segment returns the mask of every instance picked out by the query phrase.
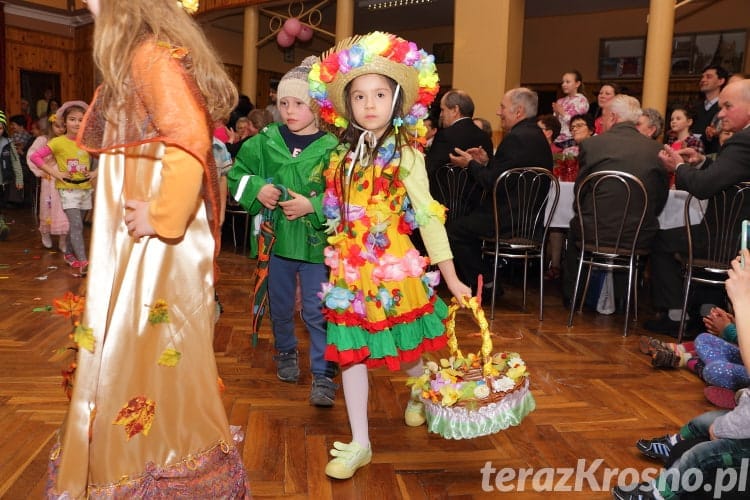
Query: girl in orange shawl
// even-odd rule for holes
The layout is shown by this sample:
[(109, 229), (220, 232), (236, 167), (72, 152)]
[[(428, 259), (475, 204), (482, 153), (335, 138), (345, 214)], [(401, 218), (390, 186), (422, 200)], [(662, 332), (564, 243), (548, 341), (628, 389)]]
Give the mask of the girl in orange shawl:
[(88, 5), (95, 17), (94, 57), (104, 80), (86, 114), (77, 141), (82, 148), (100, 156), (85, 311), (79, 328), (88, 333), (89, 342), (79, 345), (78, 362), (70, 408), (51, 458), (48, 496), (141, 498), (146, 497), (241, 498), (249, 496), (246, 474), (221, 401), (212, 346), (214, 309), (214, 259), (218, 249), (217, 177), (212, 155), (210, 126), (215, 118), (228, 116), (236, 101), (237, 93), (197, 25), (174, 0), (88, 0)]

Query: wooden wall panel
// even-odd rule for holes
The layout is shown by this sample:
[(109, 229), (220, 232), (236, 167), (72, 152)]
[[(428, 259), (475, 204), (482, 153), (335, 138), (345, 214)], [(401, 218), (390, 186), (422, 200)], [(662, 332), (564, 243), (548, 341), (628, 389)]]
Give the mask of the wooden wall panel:
[(94, 84), (93, 62), (91, 58), (91, 40), (92, 26), (80, 27), (72, 38), (7, 26), (5, 40), (6, 46), (5, 85), (5, 98), (9, 114), (20, 113), (20, 70), (56, 73), (60, 74), (61, 95), (57, 96), (61, 102), (73, 99), (89, 100), (93, 94)]

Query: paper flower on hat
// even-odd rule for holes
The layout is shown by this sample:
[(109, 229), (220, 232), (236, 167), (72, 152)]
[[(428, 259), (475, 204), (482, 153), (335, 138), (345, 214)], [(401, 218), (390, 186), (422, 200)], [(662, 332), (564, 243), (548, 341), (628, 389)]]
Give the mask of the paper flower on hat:
[(310, 94), (317, 103), (323, 120), (343, 129), (349, 122), (345, 115), (344, 89), (349, 82), (360, 75), (372, 73), (388, 76), (400, 84), (404, 97), (403, 122), (411, 136), (422, 136), (427, 132), (422, 121), (428, 114), (428, 107), (434, 101), (439, 89), (439, 79), (433, 57), (414, 43), (389, 33), (373, 32), (366, 35), (353, 37), (343, 41), (322, 56), (320, 61), (313, 66), (308, 77)]
[(178, 0), (178, 4), (189, 14), (193, 14), (197, 12), (199, 5), (199, 0)]

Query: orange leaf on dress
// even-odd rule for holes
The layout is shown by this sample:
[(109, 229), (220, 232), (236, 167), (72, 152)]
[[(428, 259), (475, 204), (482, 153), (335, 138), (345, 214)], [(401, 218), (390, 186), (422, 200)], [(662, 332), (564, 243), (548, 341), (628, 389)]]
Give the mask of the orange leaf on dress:
[(126, 436), (128, 440), (139, 433), (143, 433), (144, 437), (148, 435), (155, 416), (155, 401), (148, 399), (144, 396), (137, 396), (132, 399), (125, 405), (121, 408), (112, 424), (125, 426)]

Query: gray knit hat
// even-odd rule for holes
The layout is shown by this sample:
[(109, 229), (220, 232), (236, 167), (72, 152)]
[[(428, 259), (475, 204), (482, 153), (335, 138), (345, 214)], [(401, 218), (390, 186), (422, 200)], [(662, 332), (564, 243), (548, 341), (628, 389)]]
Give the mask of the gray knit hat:
[(277, 102), (286, 97), (294, 97), (304, 102), (309, 106), (311, 103), (311, 98), (309, 92), (308, 75), (312, 66), (319, 60), (317, 56), (309, 56), (304, 59), (300, 65), (290, 70), (283, 76), (278, 85), (277, 94)]

